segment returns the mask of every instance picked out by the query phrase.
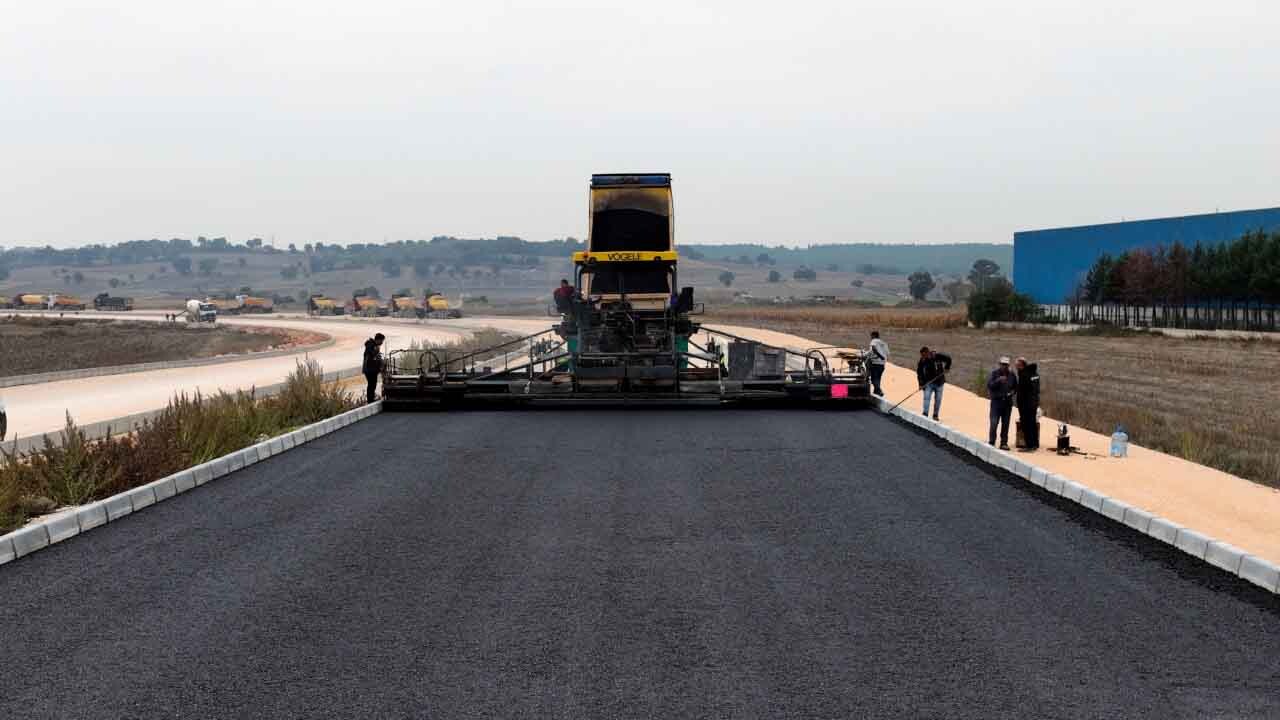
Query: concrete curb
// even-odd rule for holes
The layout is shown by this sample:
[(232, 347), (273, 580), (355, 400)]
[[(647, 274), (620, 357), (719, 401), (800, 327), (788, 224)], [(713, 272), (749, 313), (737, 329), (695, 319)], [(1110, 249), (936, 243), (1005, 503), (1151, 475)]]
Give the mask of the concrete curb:
[(282, 435), (104, 499), (51, 516), (0, 537), (0, 566), (7, 563), (122, 518), (240, 469), (259, 462), (381, 412), (382, 402), (378, 401)]
[(893, 415), (913, 425), (927, 430), (991, 466), (1008, 471), (1031, 484), (1076, 503), (1115, 522), (1122, 524), (1276, 594), (1280, 594), (1280, 566), (1228, 544), (1102, 494), (1091, 488), (994, 448), (979, 440), (900, 407), (891, 410), (892, 406), (882, 398), (873, 398), (875, 407), (881, 412)]
[(333, 337), (322, 342), (293, 348), (189, 360), (142, 363), (23, 375), (4, 377), (0, 377), (0, 388), (103, 376), (143, 372), (166, 369), (175, 369), (223, 364), (235, 362), (265, 359), (312, 352), (333, 346), (336, 342)]
[[(158, 409), (80, 426), (89, 440), (98, 439), (105, 436), (109, 433), (117, 435), (134, 431), (146, 421), (158, 415), (164, 409)], [(30, 435), (10, 439), (4, 442), (5, 449), (12, 451), (25, 452), (42, 445), (46, 436), (60, 446), (62, 439), (61, 430), (35, 435)], [(322, 377), (325, 382), (341, 380), (360, 375), (360, 367), (356, 366), (335, 371), (325, 372)], [(277, 394), (287, 383), (281, 382), (267, 386), (252, 389), (257, 397), (266, 397)]]

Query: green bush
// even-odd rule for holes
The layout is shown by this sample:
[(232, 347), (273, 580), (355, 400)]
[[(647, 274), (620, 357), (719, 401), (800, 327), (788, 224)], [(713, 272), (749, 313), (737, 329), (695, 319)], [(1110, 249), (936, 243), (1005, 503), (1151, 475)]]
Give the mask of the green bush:
[(968, 299), (968, 319), (977, 327), (981, 327), (986, 323), (992, 321), (1010, 321), (1015, 322), (1034, 321), (1040, 313), (1039, 305), (1028, 295), (1017, 293), (1007, 281), (989, 283), (987, 289), (973, 292)]

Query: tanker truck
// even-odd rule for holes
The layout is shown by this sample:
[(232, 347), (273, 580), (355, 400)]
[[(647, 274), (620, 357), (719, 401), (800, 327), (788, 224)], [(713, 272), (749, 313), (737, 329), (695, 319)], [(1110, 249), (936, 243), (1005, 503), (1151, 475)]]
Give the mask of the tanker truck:
[(12, 306), (16, 309), (47, 309), (49, 301), (45, 295), (27, 293), (25, 294), (19, 294), (14, 296)]
[(73, 295), (57, 294), (50, 295), (49, 306), (49, 310), (66, 311), (82, 311), (86, 309), (87, 305), (83, 300)]
[(212, 303), (193, 299), (187, 300), (184, 317), (187, 323), (197, 324), (206, 322), (215, 324), (217, 316), (217, 307)]

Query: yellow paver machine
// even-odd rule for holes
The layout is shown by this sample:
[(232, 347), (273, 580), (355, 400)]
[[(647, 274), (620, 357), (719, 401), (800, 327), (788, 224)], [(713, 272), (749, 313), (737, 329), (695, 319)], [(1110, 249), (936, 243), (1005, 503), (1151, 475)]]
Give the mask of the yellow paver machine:
[(556, 324), (548, 330), (479, 351), (451, 355), (441, 348), (389, 352), (383, 375), (384, 408), (447, 407), (478, 403), (535, 404), (699, 403), (704, 404), (788, 403), (861, 404), (871, 397), (865, 358), (857, 351), (825, 347), (800, 350), (771, 346), (699, 324), (696, 319), (704, 308), (694, 300), (693, 287), (679, 287), (670, 174), (593, 174), (590, 189), (589, 233), (585, 250), (573, 254), (574, 286), (555, 293)]

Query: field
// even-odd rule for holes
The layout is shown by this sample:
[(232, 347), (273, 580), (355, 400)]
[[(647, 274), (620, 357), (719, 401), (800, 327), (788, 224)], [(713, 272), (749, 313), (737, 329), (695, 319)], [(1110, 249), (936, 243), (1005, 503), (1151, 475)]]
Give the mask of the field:
[(190, 328), (182, 324), (11, 316), (0, 318), (0, 377), (137, 363), (171, 361), (268, 350), (294, 343), (300, 344), (319, 341), (320, 337), (272, 329)]
[(1122, 423), (1134, 442), (1263, 483), (1280, 489), (1280, 423), (1275, 422), (1280, 404), (1280, 384), (1274, 375), (1280, 367), (1280, 342), (1174, 338), (1127, 332), (1058, 333), (1051, 331), (976, 330), (956, 321), (957, 312), (949, 309), (842, 310), (834, 308), (729, 308), (715, 309), (703, 321), (750, 325), (794, 334), (827, 344), (866, 346), (869, 331), (878, 328), (891, 349), (891, 362), (913, 368), (920, 346), (927, 345), (951, 354), (956, 364), (949, 380), (976, 392), (1000, 355), (1025, 356), (1040, 365), (1044, 413), (1073, 425), (1108, 434)]

